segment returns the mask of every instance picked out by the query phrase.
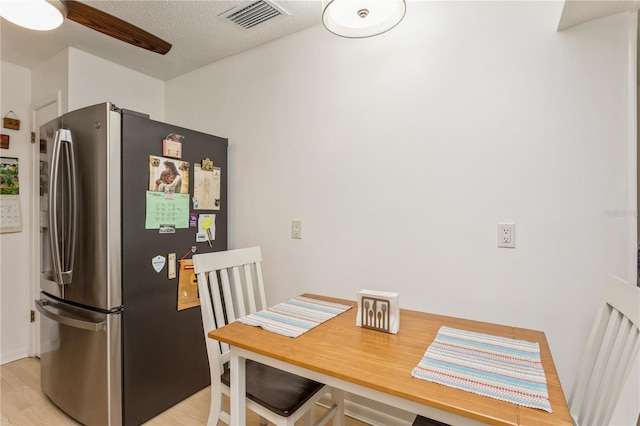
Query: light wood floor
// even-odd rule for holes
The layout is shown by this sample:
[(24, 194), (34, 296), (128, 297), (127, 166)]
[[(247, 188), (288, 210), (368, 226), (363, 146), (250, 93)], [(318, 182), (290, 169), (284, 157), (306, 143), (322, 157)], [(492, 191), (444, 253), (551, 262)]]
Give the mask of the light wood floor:
[[(42, 391), (40, 385), (40, 362), (38, 358), (26, 358), (0, 366), (1, 385), (0, 390), (0, 425), (49, 426), (75, 426), (80, 425), (56, 407), (46, 396)], [(208, 415), (210, 396), (210, 388), (206, 388), (147, 422), (145, 426), (154, 426), (205, 425)], [(247, 411), (247, 426), (259, 426), (259, 419), (254, 413)], [(367, 424), (347, 417), (345, 422), (347, 426), (363, 426)], [(324, 409), (317, 406), (316, 416), (320, 416)], [(297, 424), (303, 424), (301, 419)], [(225, 424), (219, 421), (219, 426)]]

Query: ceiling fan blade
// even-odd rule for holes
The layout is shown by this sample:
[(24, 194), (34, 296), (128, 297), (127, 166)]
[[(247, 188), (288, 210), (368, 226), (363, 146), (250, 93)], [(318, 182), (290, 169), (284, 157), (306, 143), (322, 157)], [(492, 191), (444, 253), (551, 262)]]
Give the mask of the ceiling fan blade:
[(144, 30), (136, 26), (100, 10), (75, 0), (62, 0), (67, 9), (67, 18), (82, 25), (130, 44), (164, 55), (172, 48), (171, 44)]

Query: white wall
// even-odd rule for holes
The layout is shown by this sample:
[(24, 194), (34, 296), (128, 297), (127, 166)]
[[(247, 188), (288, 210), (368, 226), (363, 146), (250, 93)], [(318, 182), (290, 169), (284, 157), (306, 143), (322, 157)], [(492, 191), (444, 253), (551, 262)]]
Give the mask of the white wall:
[(60, 91), (62, 100), (62, 113), (104, 102), (109, 101), (120, 107), (148, 114), (153, 120), (164, 121), (165, 85), (163, 81), (140, 73), (83, 51), (70, 47), (47, 59), (33, 70), (33, 97), (34, 102), (54, 96)]
[(20, 130), (0, 129), (2, 134), (10, 135), (9, 150), (0, 149), (0, 157), (17, 157), (19, 161), (19, 174), (22, 232), (0, 234), (0, 309), (2, 316), (0, 323), (0, 364), (8, 362), (28, 356), (29, 350), (30, 299), (30, 229), (31, 199), (29, 192), (32, 183), (30, 129), (31, 73), (29, 69), (1, 61), (0, 66), (0, 114), (3, 118), (12, 109), (21, 121)]
[(74, 48), (69, 48), (69, 111), (107, 101), (111, 102), (119, 107), (147, 114), (154, 120), (164, 121), (165, 90), (163, 81), (145, 75), (96, 56)]
[[(570, 390), (606, 274), (613, 273), (626, 277), (633, 254), (627, 253), (631, 238), (635, 239), (635, 220), (624, 213), (636, 211), (629, 201), (628, 16), (615, 15), (558, 33), (555, 29), (561, 6), (560, 2), (409, 2), (405, 20), (393, 30), (375, 38), (356, 40), (338, 38), (318, 26), (167, 82), (166, 120), (229, 138), (230, 248), (262, 245), (265, 277), (271, 304), (303, 291), (352, 298), (360, 288), (399, 290), (403, 307), (543, 330), (548, 337), (566, 394)], [(516, 249), (496, 248), (497, 222), (516, 223)], [(290, 219), (303, 220), (303, 240), (290, 240)], [(638, 414), (637, 382), (626, 411)]]

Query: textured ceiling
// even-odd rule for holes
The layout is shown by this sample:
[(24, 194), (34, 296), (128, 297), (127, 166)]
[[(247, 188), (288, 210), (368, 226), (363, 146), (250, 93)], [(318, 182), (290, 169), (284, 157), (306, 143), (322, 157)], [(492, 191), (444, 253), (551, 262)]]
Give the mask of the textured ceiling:
[(59, 29), (45, 32), (26, 30), (3, 19), (0, 20), (0, 58), (4, 61), (30, 68), (70, 46), (162, 80), (167, 80), (205, 65), (321, 23), (321, 1), (309, 0), (296, 1), (276, 0), (276, 4), (286, 11), (289, 16), (275, 18), (247, 30), (223, 19), (219, 15), (241, 4), (249, 4), (253, 1), (193, 0), (108, 0), (94, 1), (83, 2), (135, 25), (173, 44), (171, 51), (164, 56), (135, 47), (109, 37), (67, 19)]

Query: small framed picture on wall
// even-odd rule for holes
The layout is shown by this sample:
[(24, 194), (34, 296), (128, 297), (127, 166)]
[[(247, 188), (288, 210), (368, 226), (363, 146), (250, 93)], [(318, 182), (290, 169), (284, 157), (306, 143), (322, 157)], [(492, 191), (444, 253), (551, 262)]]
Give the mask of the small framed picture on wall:
[(9, 135), (1, 134), (0, 137), (0, 148), (3, 149), (9, 149), (9, 142), (10, 138)]

